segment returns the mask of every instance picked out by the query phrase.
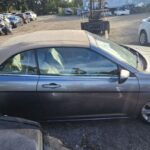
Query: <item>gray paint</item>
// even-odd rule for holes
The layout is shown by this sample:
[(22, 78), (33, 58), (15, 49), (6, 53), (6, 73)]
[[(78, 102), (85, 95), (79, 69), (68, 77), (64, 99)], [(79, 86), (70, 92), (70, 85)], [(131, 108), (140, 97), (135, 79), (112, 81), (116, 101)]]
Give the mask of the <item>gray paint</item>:
[(14, 91), (27, 91), (32, 92), (30, 91), (35, 92), (36, 90), (37, 83), (39, 76), (37, 75), (16, 75), (12, 74), (14, 75), (0, 75), (0, 92), (5, 91), (9, 92)]
[[(132, 76), (128, 78), (125, 82), (119, 84), (119, 76), (107, 77), (82, 77), (72, 76), (68, 77), (62, 76), (45, 76), (31, 75), (27, 76), (19, 75), (0, 75), (0, 109), (2, 113), (10, 115), (16, 115), (20, 117), (26, 117), (30, 119), (41, 120), (47, 120), (59, 118), (63, 119), (68, 118), (72, 119), (92, 117), (107, 116), (137, 116), (141, 108), (146, 102), (150, 101), (150, 89), (149, 87), (150, 75), (148, 71), (143, 72), (139, 72), (135, 69), (128, 65), (124, 63), (119, 61), (115, 58), (101, 50), (97, 49), (95, 43), (92, 38), (89, 37), (89, 39), (91, 50), (95, 51), (106, 57), (123, 68), (131, 72)], [(146, 59), (148, 62), (150, 60), (149, 56), (150, 52), (146, 49), (143, 54), (140, 49), (144, 47), (137, 47), (138, 50)], [(54, 87), (48, 86), (51, 84), (55, 84), (60, 86)], [(46, 47), (51, 45), (45, 44)]]

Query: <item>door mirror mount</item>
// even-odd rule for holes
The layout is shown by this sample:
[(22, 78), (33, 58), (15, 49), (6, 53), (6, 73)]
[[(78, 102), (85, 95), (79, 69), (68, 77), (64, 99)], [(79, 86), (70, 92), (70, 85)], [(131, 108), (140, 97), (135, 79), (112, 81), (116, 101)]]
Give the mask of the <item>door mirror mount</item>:
[(122, 69), (121, 68), (119, 75), (119, 82), (120, 84), (126, 81), (130, 76), (130, 72), (128, 70)]

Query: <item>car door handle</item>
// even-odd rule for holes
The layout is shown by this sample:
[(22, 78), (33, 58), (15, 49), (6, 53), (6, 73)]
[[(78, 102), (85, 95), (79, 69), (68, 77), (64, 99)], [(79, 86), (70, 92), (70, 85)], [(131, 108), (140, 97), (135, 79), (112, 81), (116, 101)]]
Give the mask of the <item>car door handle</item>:
[(61, 87), (61, 85), (55, 83), (51, 83), (49, 84), (43, 84), (42, 87), (45, 88), (49, 88), (53, 89)]

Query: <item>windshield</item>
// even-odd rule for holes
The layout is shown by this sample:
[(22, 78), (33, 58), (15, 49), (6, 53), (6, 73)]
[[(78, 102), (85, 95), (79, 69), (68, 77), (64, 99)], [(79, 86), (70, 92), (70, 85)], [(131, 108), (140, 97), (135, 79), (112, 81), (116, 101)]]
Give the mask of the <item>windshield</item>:
[(9, 19), (12, 20), (16, 20), (16, 17), (14, 16), (10, 16)]
[(115, 57), (121, 61), (126, 63), (131, 66), (137, 69), (138, 69), (137, 66), (138, 68), (137, 63), (137, 54), (132, 52), (129, 50), (111, 41), (105, 39), (93, 34), (94, 39), (95, 37), (96, 43), (98, 47), (99, 48), (104, 51)]

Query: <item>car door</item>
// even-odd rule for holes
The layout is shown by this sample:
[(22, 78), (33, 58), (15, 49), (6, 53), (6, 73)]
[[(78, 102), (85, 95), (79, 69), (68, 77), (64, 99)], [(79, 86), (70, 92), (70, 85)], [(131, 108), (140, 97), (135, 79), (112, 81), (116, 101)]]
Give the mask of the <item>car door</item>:
[(100, 54), (90, 49), (82, 48), (44, 48), (42, 49), (38, 49), (37, 51), (40, 73), (41, 73), (37, 88), (39, 94), (39, 98), (43, 101), (41, 108), (43, 111), (43, 117), (46, 119), (78, 118), (85, 117), (100, 117), (113, 116), (124, 116), (131, 112), (135, 108), (138, 96), (139, 87), (136, 77), (132, 76), (125, 82), (121, 84), (118, 82), (119, 74), (118, 69), (118, 65)]
[[(0, 66), (0, 113), (7, 115), (20, 117), (29, 118), (35, 118), (35, 114), (37, 116), (39, 111), (38, 104), (35, 100), (36, 100), (36, 92), (37, 82), (39, 77), (37, 74), (37, 67), (35, 59), (35, 55), (33, 50), (29, 51), (28, 51), (15, 55), (10, 58)], [(38, 110), (37, 112), (35, 111)]]

